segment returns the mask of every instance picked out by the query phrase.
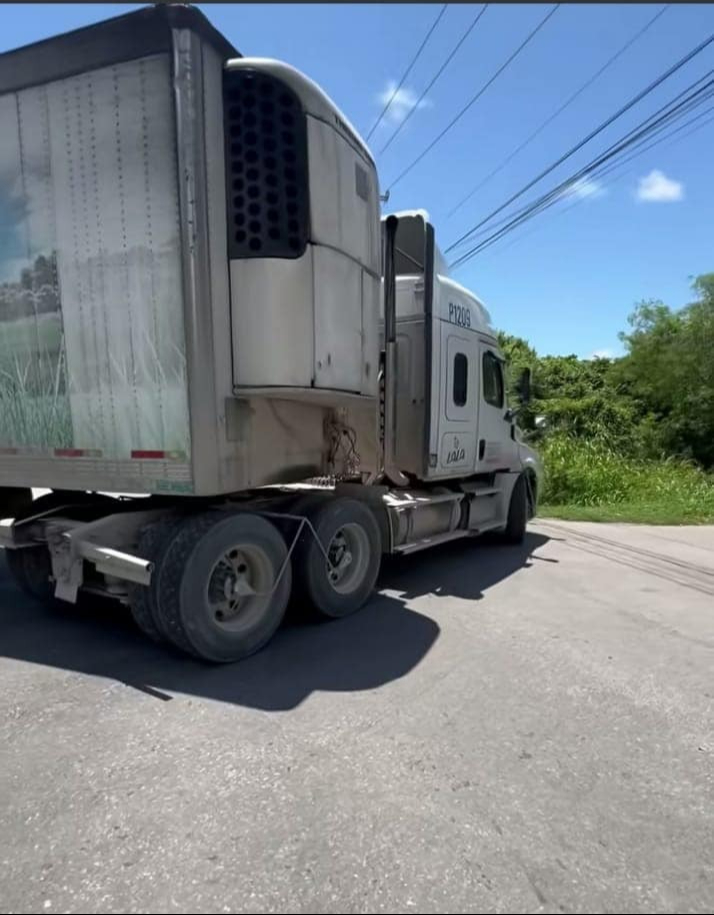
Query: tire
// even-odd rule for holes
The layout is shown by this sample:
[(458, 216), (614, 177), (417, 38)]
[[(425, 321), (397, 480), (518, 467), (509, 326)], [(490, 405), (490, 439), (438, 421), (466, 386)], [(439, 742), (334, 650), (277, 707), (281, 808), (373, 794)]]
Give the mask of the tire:
[(521, 544), (525, 538), (528, 515), (528, 494), (525, 476), (521, 473), (514, 486), (511, 497), (506, 525), (501, 534), (501, 539), (505, 542), (511, 544)]
[[(110, 508), (119, 504), (117, 499), (108, 496), (82, 491), (67, 491), (57, 490), (45, 494), (34, 500), (17, 519), (21, 519), (66, 505), (72, 508), (78, 507), (81, 509), (95, 507), (99, 509)], [(101, 510), (97, 515), (102, 515)], [(67, 512), (71, 515), (72, 511)]]
[[(48, 605), (59, 605), (59, 601), (54, 597), (55, 589), (50, 554), (46, 545), (42, 545), (5, 550), (7, 566), (15, 582), (25, 594)], [(101, 496), (81, 491), (75, 492), (64, 492), (59, 491), (48, 493), (32, 501), (15, 519), (20, 520), (71, 503), (83, 507), (112, 507), (116, 500), (106, 496)]]
[(528, 470), (524, 475), (526, 481), (527, 495), (527, 520), (530, 521), (536, 516), (538, 496), (537, 487), (537, 481), (535, 475)]
[(347, 553), (352, 557), (341, 569), (329, 569), (323, 551), (310, 530), (304, 530), (295, 549), (296, 591), (299, 597), (308, 600), (320, 615), (327, 618), (342, 618), (361, 608), (370, 597), (378, 577), (381, 561), (381, 537), (378, 525), (370, 509), (358, 501), (346, 498), (332, 498), (307, 508), (306, 512), (325, 551), (335, 565), (339, 566)]
[(179, 525), (183, 519), (172, 516), (147, 525), (141, 531), (137, 549), (139, 556), (152, 562), (154, 569), (149, 586), (130, 583), (128, 591), (129, 607), (133, 620), (142, 633), (155, 642), (160, 643), (170, 640), (163, 630), (158, 608), (158, 582), (160, 570), (169, 545), (176, 533)]
[(0, 517), (4, 518), (13, 517), (11, 518), (21, 517), (27, 513), (32, 504), (32, 491), (30, 488), (18, 487), (0, 487)]
[[(240, 660), (259, 650), (270, 640), (282, 621), (290, 594), (292, 578), (285, 542), (276, 528), (265, 518), (246, 512), (228, 513), (213, 511), (183, 519), (166, 548), (157, 576), (157, 623), (160, 630), (178, 648), (201, 659), (221, 663)], [(230, 586), (238, 580), (258, 593), (241, 597), (230, 591)], [(275, 584), (282, 568), (280, 580)]]
[(55, 602), (54, 594), (55, 586), (52, 576), (52, 568), (50, 554), (46, 546), (39, 546), (4, 550), (8, 568), (16, 584), (26, 595), (49, 605)]

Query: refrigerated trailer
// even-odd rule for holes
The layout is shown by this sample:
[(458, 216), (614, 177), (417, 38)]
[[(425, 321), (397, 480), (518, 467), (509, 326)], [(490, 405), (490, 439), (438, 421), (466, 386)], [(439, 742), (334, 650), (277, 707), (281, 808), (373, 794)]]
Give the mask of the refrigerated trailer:
[[(126, 603), (144, 633), (209, 661), (234, 661), (264, 646), (279, 625), (291, 593), (326, 617), (341, 617), (362, 607), (374, 588), (383, 554), (411, 552), (491, 530), (510, 542), (521, 540), (537, 502), (540, 464), (517, 430), (517, 407), (507, 405), (504, 363), (488, 312), (479, 298), (450, 278), (427, 214), (418, 210), (381, 217), (377, 169), (368, 147), (334, 103), (308, 77), (280, 61), (243, 57), (196, 9), (162, 4), (0, 55), (0, 538), (11, 574), (27, 594), (49, 602), (98, 592)], [(521, 400), (528, 399), (528, 373), (520, 383)], [(33, 500), (33, 487), (51, 491)]]

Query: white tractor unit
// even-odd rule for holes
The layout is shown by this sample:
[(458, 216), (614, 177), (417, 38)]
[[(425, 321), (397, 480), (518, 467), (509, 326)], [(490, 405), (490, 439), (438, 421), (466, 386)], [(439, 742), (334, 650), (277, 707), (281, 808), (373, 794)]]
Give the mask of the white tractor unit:
[[(507, 407), (503, 361), (487, 311), (476, 296), (449, 278), (426, 213), (413, 211), (381, 218), (378, 178), (371, 152), (320, 87), (283, 62), (243, 57), (197, 10), (161, 4), (0, 55), (0, 541), (16, 584), (36, 599), (75, 601), (81, 593), (108, 595), (126, 604), (145, 634), (217, 663), (241, 659), (266, 644), (281, 622), (292, 590), (325, 617), (341, 617), (362, 607), (373, 591), (383, 554), (409, 552), (490, 531), (518, 543), (536, 506), (540, 470), (537, 455), (520, 440), (515, 409)], [(528, 399), (528, 373), (521, 383), (522, 399)], [(33, 501), (32, 488), (51, 490)]]

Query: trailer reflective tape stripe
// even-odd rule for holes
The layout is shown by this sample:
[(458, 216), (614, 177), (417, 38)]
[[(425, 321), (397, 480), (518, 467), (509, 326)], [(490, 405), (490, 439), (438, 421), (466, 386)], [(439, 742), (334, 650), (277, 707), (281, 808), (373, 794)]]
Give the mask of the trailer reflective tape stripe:
[(186, 453), (181, 451), (145, 450), (131, 450), (131, 458), (137, 460), (157, 460), (186, 461)]
[(22, 447), (0, 447), (0, 456), (19, 455), (24, 455), (45, 458), (49, 457), (72, 458), (101, 458), (103, 454), (102, 450), (96, 449), (56, 448), (49, 451), (41, 448), (30, 446)]
[(132, 450), (131, 455), (131, 459), (164, 459), (165, 455), (165, 451), (155, 450)]
[(81, 457), (98, 458), (102, 456), (102, 451), (93, 449), (58, 448), (53, 451), (54, 457), (59, 457), (72, 458)]
[(47, 452), (41, 448), (33, 446), (6, 446), (4, 447), (0, 447), (0, 455), (13, 455), (46, 456)]

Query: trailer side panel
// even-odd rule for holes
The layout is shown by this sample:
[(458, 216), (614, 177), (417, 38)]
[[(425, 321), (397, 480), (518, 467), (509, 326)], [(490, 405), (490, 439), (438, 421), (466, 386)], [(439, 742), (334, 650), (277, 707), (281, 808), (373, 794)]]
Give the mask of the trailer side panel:
[(175, 125), (170, 55), (157, 54), (0, 95), (0, 483), (155, 491), (192, 489), (186, 368)]

